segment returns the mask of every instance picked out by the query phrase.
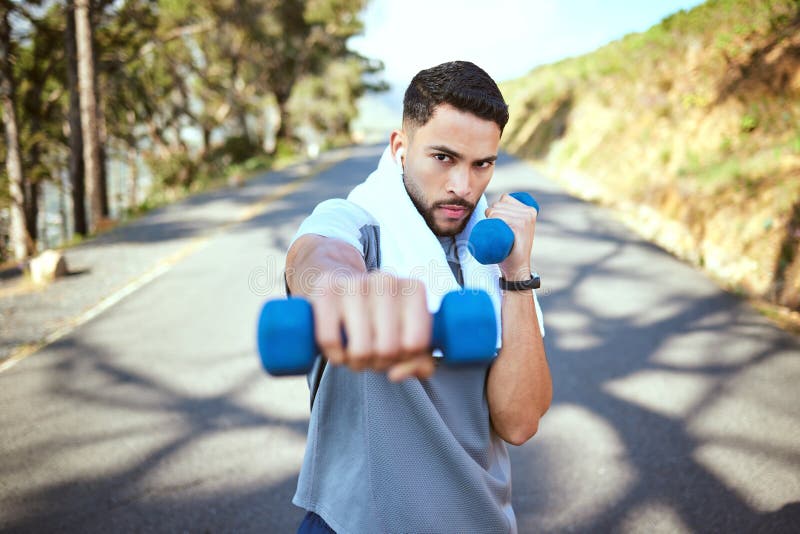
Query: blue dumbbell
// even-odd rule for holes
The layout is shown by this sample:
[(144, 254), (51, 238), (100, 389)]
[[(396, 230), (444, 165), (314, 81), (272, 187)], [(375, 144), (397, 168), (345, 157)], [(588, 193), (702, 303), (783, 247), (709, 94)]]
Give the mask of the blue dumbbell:
[[(473, 255), (477, 261), (484, 265), (500, 263), (509, 255), (514, 243), (514, 233), (505, 222), (497, 218), (490, 218), (481, 221), (474, 226), (469, 238), (469, 244)], [(515, 192), (510, 195), (523, 203), (534, 208), (537, 212), (541, 211), (537, 202), (530, 194), (524, 192)]]
[[(481, 291), (453, 291), (444, 296), (439, 311), (433, 315), (432, 349), (442, 349), (445, 364), (452, 365), (476, 364), (490, 362), (496, 351), (497, 329), (493, 304), (488, 294)], [(304, 298), (294, 298), (267, 301), (262, 308), (258, 322), (257, 343), (263, 366), (268, 373), (276, 376), (306, 374), (311, 368), (315, 358), (320, 352), (314, 338), (314, 321), (311, 304)]]

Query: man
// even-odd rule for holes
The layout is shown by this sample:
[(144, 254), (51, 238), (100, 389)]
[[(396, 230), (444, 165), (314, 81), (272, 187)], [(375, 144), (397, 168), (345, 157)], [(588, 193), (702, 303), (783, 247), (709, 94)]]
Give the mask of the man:
[[(508, 282), (530, 281), (536, 211), (506, 194), (489, 208), (483, 194), (492, 176), (502, 132), (508, 118), (507, 106), (495, 82), (477, 65), (459, 60), (418, 72), (405, 93), (402, 129), (394, 131), (377, 169), (345, 199), (323, 201), (301, 226), (288, 251), (286, 269), (287, 291), (311, 299), (315, 317), (315, 336), (323, 354), (308, 377), (313, 391), (307, 450), (293, 503), (309, 511), (299, 532), (517, 532), (511, 503), (510, 466), (504, 441), (518, 446), (533, 436), (553, 394), (543, 343), (540, 311), (532, 290), (508, 290)], [(437, 366), (430, 350), (432, 316), (445, 292), (458, 287), (487, 289), (495, 303), (501, 335), (499, 354), (491, 364), (466, 368)], [(516, 238), (509, 257), (497, 266), (480, 266), (471, 255), (465, 241), (476, 221), (486, 217), (498, 217), (508, 223)]]

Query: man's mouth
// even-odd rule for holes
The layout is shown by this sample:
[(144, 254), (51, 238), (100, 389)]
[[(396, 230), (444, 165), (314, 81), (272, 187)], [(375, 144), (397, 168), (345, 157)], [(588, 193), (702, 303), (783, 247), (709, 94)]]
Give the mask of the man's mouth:
[(452, 219), (459, 219), (463, 217), (468, 211), (466, 207), (458, 205), (442, 205), (437, 209), (440, 209), (445, 216)]

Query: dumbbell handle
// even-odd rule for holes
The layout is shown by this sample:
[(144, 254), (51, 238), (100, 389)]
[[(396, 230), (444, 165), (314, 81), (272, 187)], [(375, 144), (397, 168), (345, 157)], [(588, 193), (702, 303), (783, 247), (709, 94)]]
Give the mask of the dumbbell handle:
[[(444, 355), (444, 362), (451, 365), (476, 364), (489, 362), (495, 355), (497, 332), (493, 303), (487, 293), (479, 291), (456, 291), (445, 295), (439, 310), (433, 317), (431, 349), (441, 349)], [(262, 364), (266, 371), (274, 376), (305, 374), (311, 369), (314, 359), (320, 352), (314, 337), (314, 319), (311, 304), (305, 299), (296, 297), (267, 301), (262, 308), (258, 323), (257, 342)]]
[[(502, 262), (509, 255), (514, 243), (514, 234), (505, 222), (497, 218), (488, 218), (477, 223), (470, 234), (469, 241), (470, 248), (475, 259), (482, 264), (494, 264)], [(529, 194), (525, 192), (514, 192), (511, 196), (539, 212), (540, 208), (538, 202)]]

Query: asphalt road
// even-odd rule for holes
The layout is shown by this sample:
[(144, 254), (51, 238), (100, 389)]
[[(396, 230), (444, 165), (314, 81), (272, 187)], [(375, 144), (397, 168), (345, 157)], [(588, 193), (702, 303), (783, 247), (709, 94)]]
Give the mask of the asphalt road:
[[(800, 523), (800, 339), (776, 328), (737, 298), (721, 291), (703, 275), (635, 236), (604, 209), (574, 200), (522, 162), (502, 157), (489, 192), (530, 190), (542, 205), (533, 257), (544, 284), (539, 293), (547, 330), (546, 345), (554, 379), (555, 401), (530, 443), (513, 449), (514, 503), (522, 532), (799, 532)], [(85, 324), (0, 375), (0, 532), (293, 532), (303, 513), (290, 504), (303, 452), (308, 413), (304, 378), (274, 379), (261, 372), (254, 348), (254, 323), (261, 301), (282, 292), (280, 275), (288, 242), (303, 217), (322, 199), (344, 195), (374, 167), (382, 147), (352, 148), (352, 159), (337, 164), (266, 207), (262, 214), (214, 233), (159, 276)]]

